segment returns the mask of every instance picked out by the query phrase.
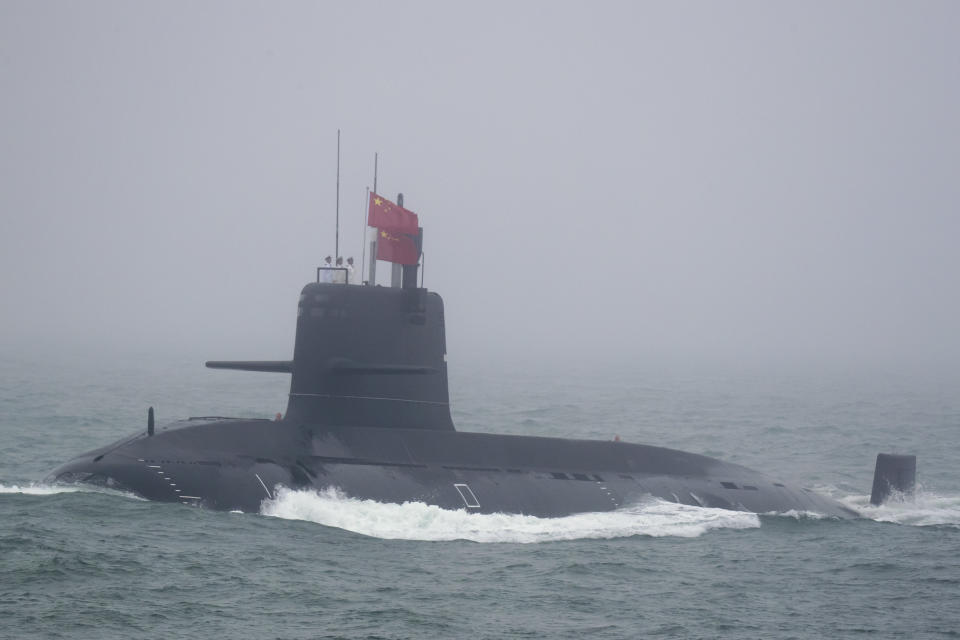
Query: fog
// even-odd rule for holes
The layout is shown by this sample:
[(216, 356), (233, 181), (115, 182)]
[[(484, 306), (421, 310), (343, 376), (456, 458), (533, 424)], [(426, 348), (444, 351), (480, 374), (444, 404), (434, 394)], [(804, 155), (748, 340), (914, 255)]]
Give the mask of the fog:
[(424, 226), (425, 284), (445, 297), (449, 360), (706, 360), (878, 365), (954, 365), (960, 356), (958, 275), (960, 130), (960, 5), (952, 2), (673, 3), (47, 2), (0, 1), (0, 346), (9, 351), (75, 348), (118, 353), (180, 352), (202, 359), (288, 358), (292, 352), (297, 296), (325, 255), (334, 253), (337, 129), (341, 129), (340, 242), (342, 255), (362, 258), (366, 189), (373, 185), (373, 153), (379, 152), (378, 191), (391, 198), (401, 192)]

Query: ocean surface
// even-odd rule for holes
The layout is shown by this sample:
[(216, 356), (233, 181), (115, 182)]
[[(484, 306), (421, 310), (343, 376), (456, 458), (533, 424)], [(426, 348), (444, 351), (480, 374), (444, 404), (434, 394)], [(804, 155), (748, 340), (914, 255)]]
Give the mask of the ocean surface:
[[(218, 513), (186, 506), (146, 502), (126, 494), (43, 484), (47, 472), (72, 456), (145, 427), (146, 406), (156, 406), (159, 423), (194, 415), (272, 416), (286, 407), (287, 375), (205, 370), (200, 357), (115, 355), (43, 357), (0, 355), (0, 638), (641, 638), (940, 638), (960, 635), (960, 374), (846, 368), (710, 367), (585, 363), (489, 365), (451, 363), (452, 412), (459, 430), (626, 440), (685, 449), (753, 467), (832, 495), (864, 513), (862, 520), (840, 521), (806, 513), (756, 515), (650, 501), (617, 512), (552, 519), (446, 511), (418, 503), (395, 505), (357, 500), (333, 490), (322, 493), (281, 491), (257, 513)], [(868, 500), (876, 453), (917, 453), (920, 488), (916, 497), (873, 509)]]

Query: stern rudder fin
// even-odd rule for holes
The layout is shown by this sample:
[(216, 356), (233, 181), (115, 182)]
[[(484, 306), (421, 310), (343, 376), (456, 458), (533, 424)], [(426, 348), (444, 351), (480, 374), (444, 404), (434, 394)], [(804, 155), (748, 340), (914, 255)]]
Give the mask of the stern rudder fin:
[(885, 454), (880, 452), (877, 457), (870, 502), (873, 506), (878, 506), (888, 499), (891, 493), (895, 491), (906, 494), (911, 494), (914, 490), (916, 482), (916, 455)]

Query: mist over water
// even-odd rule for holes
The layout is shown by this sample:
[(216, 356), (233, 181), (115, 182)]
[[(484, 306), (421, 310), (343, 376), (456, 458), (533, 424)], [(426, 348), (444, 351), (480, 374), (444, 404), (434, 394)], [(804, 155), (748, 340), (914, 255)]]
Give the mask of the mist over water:
[(746, 4), (737, 11), (709, 4), (682, 6), (627, 2), (457, 6), (441, 3), (264, 5), (217, 1), (190, 8), (106, 1), (84, 6), (9, 0), (0, 7), (0, 167), (7, 178), (0, 196), (1, 343), (5, 348), (176, 351), (211, 358), (283, 358), (290, 355), (298, 290), (336, 243), (336, 130), (342, 129), (340, 253), (362, 259), (366, 188), (373, 184), (373, 154), (379, 151), (378, 189), (390, 199), (403, 192), (425, 228), (425, 284), (446, 298), (451, 353), (471, 357), (689, 360), (954, 369), (960, 353), (956, 203), (960, 190), (953, 171), (960, 142), (955, 2), (926, 2), (921, 9), (890, 2), (835, 6)]

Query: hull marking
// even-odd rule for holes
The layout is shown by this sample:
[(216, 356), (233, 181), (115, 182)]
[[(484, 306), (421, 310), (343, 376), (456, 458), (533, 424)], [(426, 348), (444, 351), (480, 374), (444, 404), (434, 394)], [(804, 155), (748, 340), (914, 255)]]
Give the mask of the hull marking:
[(269, 499), (273, 499), (271, 493), (263, 481), (258, 474), (254, 473), (255, 476), (264, 490), (266, 494)]
[(480, 504), (475, 495), (467, 484), (461, 484), (455, 483), (454, 485), (464, 502), (468, 508), (480, 508)]

